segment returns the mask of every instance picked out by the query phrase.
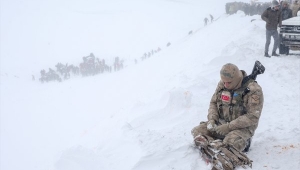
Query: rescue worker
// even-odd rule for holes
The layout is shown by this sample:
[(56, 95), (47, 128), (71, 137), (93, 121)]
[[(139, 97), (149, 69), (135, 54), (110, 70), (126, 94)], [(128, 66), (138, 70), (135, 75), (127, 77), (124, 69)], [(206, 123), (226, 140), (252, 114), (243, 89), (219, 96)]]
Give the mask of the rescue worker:
[(288, 19), (292, 17), (292, 10), (288, 8), (288, 2), (286, 1), (282, 1), (282, 9), (281, 7), (282, 13), (282, 20), (284, 20)]
[(210, 14), (211, 24), (213, 22), (214, 18), (210, 13), (209, 16)]
[(223, 143), (233, 146), (240, 151), (248, 151), (250, 146), (251, 138), (254, 134), (255, 131), (258, 126), (259, 119), (262, 111), (264, 99), (262, 89), (258, 83), (251, 79), (246, 82), (243, 81), (246, 76), (245, 71), (241, 70), (234, 64), (229, 63), (224, 65), (220, 71), (220, 75), (221, 79), (211, 99), (207, 115), (208, 121), (202, 122), (197, 126), (193, 128), (191, 132), (194, 138), (194, 141), (197, 146), (207, 146), (208, 143), (214, 140), (219, 139), (223, 140)]
[(209, 20), (207, 19), (209, 18), (204, 18), (204, 26), (206, 26)]
[(297, 12), (298, 12), (300, 8), (300, 3), (299, 5), (298, 0), (294, 0), (294, 2), (290, 7), (292, 11), (292, 16), (295, 17), (297, 16)]
[(278, 26), (281, 27), (282, 21), (281, 12), (279, 9), (280, 6), (279, 3), (275, 0), (271, 2), (273, 3), (272, 4), (271, 7), (267, 8), (263, 13), (261, 16), (262, 20), (264, 20), (266, 23), (266, 35), (265, 52), (264, 56), (267, 57), (271, 57), (268, 53), (271, 40), (271, 36), (273, 37), (274, 41), (273, 49), (272, 52), (272, 56), (279, 56), (276, 52), (277, 49), (279, 44), (279, 38), (277, 28)]

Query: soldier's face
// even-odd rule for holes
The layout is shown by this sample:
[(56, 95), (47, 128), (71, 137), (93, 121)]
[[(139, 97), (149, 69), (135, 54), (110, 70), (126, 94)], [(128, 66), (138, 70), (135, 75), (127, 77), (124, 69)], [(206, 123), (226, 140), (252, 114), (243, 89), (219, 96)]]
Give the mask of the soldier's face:
[(232, 82), (227, 81), (223, 81), (224, 85), (226, 89), (231, 89), (231, 86)]
[(234, 81), (232, 78), (224, 77), (225, 76), (221, 77), (221, 79), (223, 83), (225, 88), (229, 90), (231, 90), (233, 87), (232, 88), (233, 84), (232, 82)]

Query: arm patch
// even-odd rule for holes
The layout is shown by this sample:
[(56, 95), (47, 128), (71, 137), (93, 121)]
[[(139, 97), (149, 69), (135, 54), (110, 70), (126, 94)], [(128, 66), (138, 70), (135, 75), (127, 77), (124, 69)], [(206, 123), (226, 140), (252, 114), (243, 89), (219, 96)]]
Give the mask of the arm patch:
[(251, 98), (251, 103), (255, 104), (259, 104), (260, 102), (260, 97), (257, 95), (252, 95)]

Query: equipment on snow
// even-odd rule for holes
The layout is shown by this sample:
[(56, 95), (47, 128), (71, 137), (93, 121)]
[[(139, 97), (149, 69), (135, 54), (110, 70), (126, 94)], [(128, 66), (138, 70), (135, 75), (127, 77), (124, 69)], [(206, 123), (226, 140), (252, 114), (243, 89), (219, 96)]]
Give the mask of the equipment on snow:
[(246, 154), (231, 146), (224, 144), (220, 139), (209, 142), (208, 145), (197, 146), (199, 147), (201, 156), (204, 160), (212, 165), (212, 170), (232, 170), (236, 167), (241, 166), (246, 169), (246, 165), (252, 168), (252, 160), (249, 159)]

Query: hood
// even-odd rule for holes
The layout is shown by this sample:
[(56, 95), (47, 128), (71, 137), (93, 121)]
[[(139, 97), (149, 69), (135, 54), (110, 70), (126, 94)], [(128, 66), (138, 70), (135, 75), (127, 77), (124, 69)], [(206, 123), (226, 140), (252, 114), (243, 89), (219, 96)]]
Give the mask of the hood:
[(293, 17), (289, 19), (282, 21), (282, 25), (299, 25), (300, 27), (300, 16), (295, 16), (297, 17)]

